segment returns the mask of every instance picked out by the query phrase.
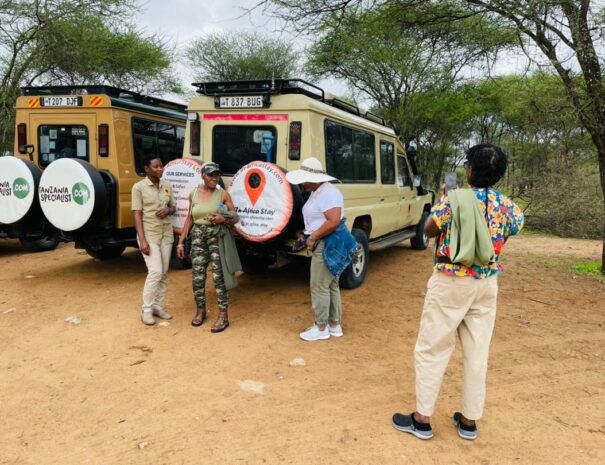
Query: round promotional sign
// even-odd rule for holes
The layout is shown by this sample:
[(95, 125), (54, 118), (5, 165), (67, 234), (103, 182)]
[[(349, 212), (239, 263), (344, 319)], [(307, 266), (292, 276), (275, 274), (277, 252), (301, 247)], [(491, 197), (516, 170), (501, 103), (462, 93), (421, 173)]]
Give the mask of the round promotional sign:
[(104, 186), (99, 173), (89, 164), (80, 160), (70, 159), (60, 159), (51, 163), (43, 172), (38, 190), (40, 203), (43, 213), (51, 224), (62, 231), (74, 231), (84, 226), (92, 216), (96, 206), (105, 192), (97, 192)]
[(164, 168), (162, 179), (171, 184), (174, 199), (176, 203), (176, 214), (171, 216), (174, 231), (181, 235), (189, 210), (189, 195), (191, 191), (202, 183), (202, 179), (201, 170), (203, 165), (192, 159), (176, 159), (166, 164)]
[[(11, 224), (20, 220), (27, 214), (31, 207), (35, 196), (36, 185), (32, 171), (37, 169), (31, 162), (27, 162), (13, 156), (0, 157), (0, 223), (7, 224)], [(37, 177), (39, 180), (39, 171), (37, 171)]]
[(244, 166), (235, 174), (228, 190), (231, 196), (240, 220), (234, 227), (241, 236), (250, 241), (257, 242), (263, 242), (276, 237), (282, 232), (289, 222), (293, 209), (293, 198), (291, 186), (286, 179), (283, 171), (274, 164), (265, 162), (255, 161)]

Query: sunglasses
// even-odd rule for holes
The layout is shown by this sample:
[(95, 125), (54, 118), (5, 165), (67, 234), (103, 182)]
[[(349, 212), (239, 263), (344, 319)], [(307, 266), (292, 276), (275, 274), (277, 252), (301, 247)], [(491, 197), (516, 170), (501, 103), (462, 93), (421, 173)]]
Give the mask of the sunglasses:
[(206, 175), (210, 177), (220, 177), (221, 175), (221, 173), (217, 171), (207, 174)]

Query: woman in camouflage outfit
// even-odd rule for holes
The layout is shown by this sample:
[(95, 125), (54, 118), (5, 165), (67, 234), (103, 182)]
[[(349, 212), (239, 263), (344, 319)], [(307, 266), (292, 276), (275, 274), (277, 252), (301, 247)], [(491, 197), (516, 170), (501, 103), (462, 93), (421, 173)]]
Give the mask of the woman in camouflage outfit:
[(191, 192), (189, 214), (185, 223), (184, 231), (179, 240), (177, 247), (177, 256), (182, 259), (185, 255), (184, 245), (190, 226), (192, 238), (191, 247), (193, 291), (197, 309), (196, 314), (192, 322), (192, 326), (201, 326), (207, 315), (205, 287), (208, 263), (211, 263), (213, 279), (217, 295), (219, 312), (217, 320), (210, 330), (214, 333), (222, 332), (229, 326), (228, 315), (228, 292), (225, 282), (219, 247), (221, 225), (233, 224), (238, 220), (230, 195), (226, 190), (217, 188), (221, 174), (219, 166), (214, 163), (206, 163), (202, 169), (203, 184)]

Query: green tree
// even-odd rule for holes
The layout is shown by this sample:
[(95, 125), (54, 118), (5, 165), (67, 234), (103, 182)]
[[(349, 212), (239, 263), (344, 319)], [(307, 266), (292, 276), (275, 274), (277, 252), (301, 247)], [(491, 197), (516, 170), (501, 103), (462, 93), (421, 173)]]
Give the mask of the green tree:
[(257, 32), (230, 32), (209, 34), (196, 40), (188, 47), (185, 55), (189, 66), (193, 71), (196, 80), (205, 81), (248, 80), (295, 78), (301, 76), (300, 53), (296, 51), (293, 45), (282, 40), (269, 37)]
[[(538, 0), (530, 1), (490, 0), (311, 0), (302, 3), (295, 0), (262, 0), (256, 4), (256, 8), (268, 8), (283, 18), (292, 22), (300, 30), (306, 29), (317, 32), (325, 28), (338, 28), (348, 13), (386, 8), (390, 10), (392, 17), (397, 18), (403, 28), (421, 24), (450, 24), (473, 17), (481, 17), (516, 31), (519, 37), (519, 42), (530, 59), (548, 67), (557, 75), (564, 87), (567, 97), (583, 126), (589, 133), (597, 155), (601, 189), (605, 195), (605, 87), (603, 81), (603, 57), (598, 52), (603, 50), (602, 38), (605, 16), (605, 10), (602, 4), (588, 0)], [(602, 272), (605, 273), (605, 202), (601, 217), (603, 246), (602, 255)], [(422, 14), (410, 14), (411, 10)]]
[(71, 84), (108, 84), (148, 93), (172, 91), (181, 92), (180, 85), (174, 78), (171, 69), (173, 49), (158, 36), (147, 36), (135, 29), (130, 22), (137, 9), (136, 0), (92, 0), (85, 2), (74, 0), (0, 0), (0, 152), (12, 148), (14, 127), (14, 102), (19, 95), (21, 86)]

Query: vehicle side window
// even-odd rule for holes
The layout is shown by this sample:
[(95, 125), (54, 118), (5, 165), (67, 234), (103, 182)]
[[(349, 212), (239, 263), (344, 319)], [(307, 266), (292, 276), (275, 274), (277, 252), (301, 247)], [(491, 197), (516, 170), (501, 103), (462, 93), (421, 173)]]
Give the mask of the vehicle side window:
[(371, 183), (376, 181), (375, 139), (373, 134), (346, 126), (326, 119), (325, 124), (325, 134), (326, 172), (343, 182)]
[(135, 163), (135, 169), (139, 175), (144, 175), (143, 158), (147, 155), (154, 155), (161, 159), (164, 164), (182, 156), (185, 130), (183, 126), (178, 126), (161, 122), (157, 122), (133, 117), (132, 121), (133, 143)]
[(412, 181), (409, 172), (408, 166), (406, 160), (404, 156), (398, 154), (397, 158), (398, 172), (397, 182), (399, 187), (412, 187)]
[(380, 141), (380, 152), (381, 174), (381, 182), (384, 184), (395, 184), (395, 161), (394, 146), (391, 142)]

